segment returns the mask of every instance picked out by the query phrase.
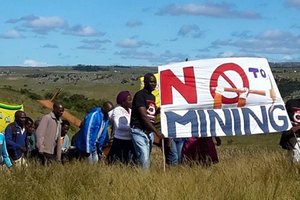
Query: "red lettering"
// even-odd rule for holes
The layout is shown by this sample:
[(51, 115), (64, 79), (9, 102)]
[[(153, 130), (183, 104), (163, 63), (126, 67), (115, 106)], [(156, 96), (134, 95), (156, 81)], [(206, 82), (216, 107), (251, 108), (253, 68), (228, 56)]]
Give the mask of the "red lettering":
[(194, 69), (191, 65), (191, 67), (187, 67), (183, 68), (184, 78), (184, 83), (170, 70), (165, 70), (160, 72), (161, 97), (161, 105), (173, 104), (173, 100), (172, 87), (174, 87), (184, 98), (189, 104), (197, 103), (196, 83), (195, 80)]

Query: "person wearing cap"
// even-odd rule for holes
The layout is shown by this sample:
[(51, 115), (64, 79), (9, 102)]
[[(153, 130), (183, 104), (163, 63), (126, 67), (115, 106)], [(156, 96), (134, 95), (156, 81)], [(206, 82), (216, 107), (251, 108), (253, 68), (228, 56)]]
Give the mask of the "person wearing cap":
[(132, 102), (132, 97), (129, 91), (121, 91), (117, 96), (116, 101), (117, 105), (114, 109), (109, 112), (109, 116), (112, 126), (113, 140), (112, 145), (107, 158), (109, 164), (118, 161), (124, 164), (130, 163), (134, 154), (134, 150), (132, 142), (132, 138), (130, 132), (130, 122)]

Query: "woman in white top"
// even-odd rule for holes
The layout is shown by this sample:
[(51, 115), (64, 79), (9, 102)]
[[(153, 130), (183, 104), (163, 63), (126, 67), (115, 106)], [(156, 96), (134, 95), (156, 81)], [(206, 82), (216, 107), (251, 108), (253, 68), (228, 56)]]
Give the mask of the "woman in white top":
[(130, 127), (131, 108), (132, 104), (132, 98), (129, 91), (121, 91), (118, 95), (116, 99), (117, 105), (114, 109), (109, 112), (109, 116), (112, 124), (113, 136), (113, 142), (109, 153), (107, 158), (109, 163), (112, 163), (118, 161), (124, 163), (122, 164), (127, 164), (131, 162), (134, 155), (134, 150), (133, 145), (131, 140)]

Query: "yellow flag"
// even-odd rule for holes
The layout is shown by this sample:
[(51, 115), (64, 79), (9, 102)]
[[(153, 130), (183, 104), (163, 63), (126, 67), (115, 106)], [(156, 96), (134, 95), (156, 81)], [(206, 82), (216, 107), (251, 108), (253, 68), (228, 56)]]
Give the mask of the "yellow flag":
[[(153, 75), (155, 76), (157, 81), (157, 85), (154, 91), (152, 91), (152, 94), (155, 96), (156, 102), (155, 102), (157, 107), (160, 107), (160, 103), (159, 88), (159, 75), (160, 74), (156, 73)], [(142, 77), (144, 76), (140, 77), (140, 89), (143, 89), (144, 85), (144, 77)]]
[(23, 112), (23, 104), (19, 105), (12, 105), (0, 103), (0, 132), (3, 132), (8, 124), (14, 121), (14, 115), (17, 110), (22, 110)]

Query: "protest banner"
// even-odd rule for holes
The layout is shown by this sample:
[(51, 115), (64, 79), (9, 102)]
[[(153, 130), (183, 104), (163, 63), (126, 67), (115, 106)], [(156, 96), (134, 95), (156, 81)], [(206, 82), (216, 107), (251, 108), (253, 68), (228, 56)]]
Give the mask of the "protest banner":
[(263, 58), (217, 58), (169, 64), (158, 67), (160, 78), (161, 123), (162, 133), (167, 137), (199, 137), (222, 136), (245, 135), (257, 134), (286, 131), (292, 127), (289, 119), (282, 99), (267, 60)]

